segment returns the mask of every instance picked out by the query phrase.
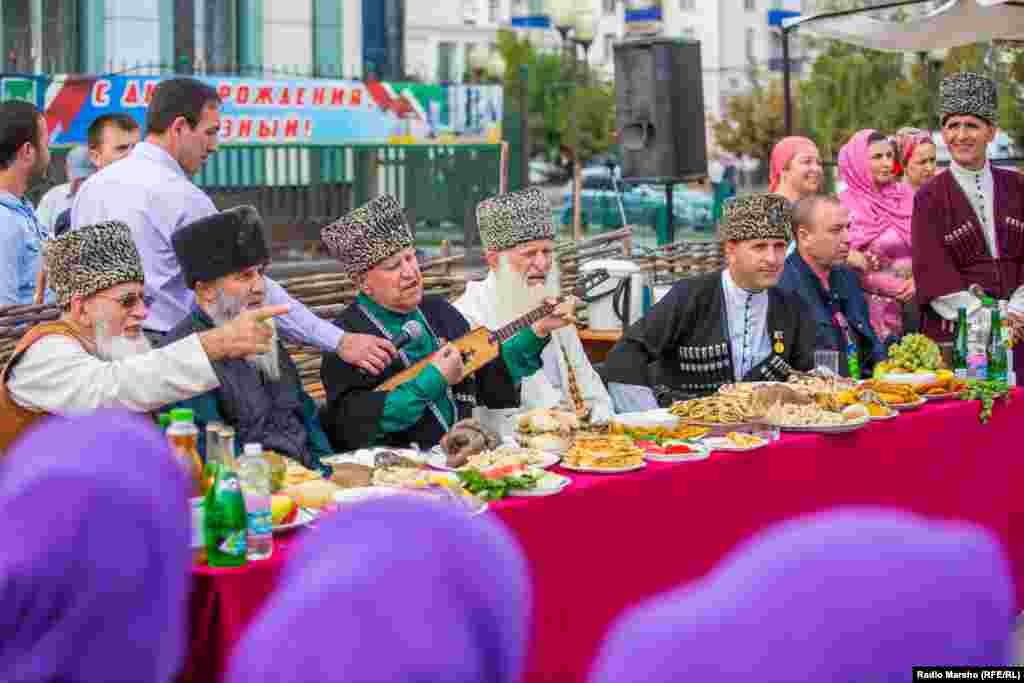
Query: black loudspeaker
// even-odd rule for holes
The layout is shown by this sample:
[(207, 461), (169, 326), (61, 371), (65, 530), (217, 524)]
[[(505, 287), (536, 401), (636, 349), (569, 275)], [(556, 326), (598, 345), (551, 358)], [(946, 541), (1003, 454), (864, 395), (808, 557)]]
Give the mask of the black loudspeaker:
[(623, 41), (614, 46), (614, 56), (618, 135), (623, 157), (623, 179), (663, 184), (681, 179), (707, 175), (706, 131), (700, 46), (698, 42), (661, 39)]

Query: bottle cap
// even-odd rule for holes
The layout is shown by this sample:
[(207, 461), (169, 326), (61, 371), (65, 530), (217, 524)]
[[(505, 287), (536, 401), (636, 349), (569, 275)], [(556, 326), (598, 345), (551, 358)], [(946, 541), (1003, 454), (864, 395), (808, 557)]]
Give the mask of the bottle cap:
[(158, 417), (158, 422), (161, 429), (164, 430), (170, 425), (171, 421), (170, 413), (160, 413)]
[(262, 455), (262, 448), (261, 444), (257, 443), (247, 443), (244, 447), (244, 455)]
[(170, 422), (183, 422), (194, 423), (194, 415), (191, 409), (178, 408), (170, 411)]

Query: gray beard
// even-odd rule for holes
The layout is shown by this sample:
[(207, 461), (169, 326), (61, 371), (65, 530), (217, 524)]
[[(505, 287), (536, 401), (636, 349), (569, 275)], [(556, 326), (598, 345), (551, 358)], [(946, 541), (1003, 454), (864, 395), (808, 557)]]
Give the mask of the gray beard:
[(153, 347), (145, 335), (140, 333), (137, 337), (132, 338), (120, 335), (114, 336), (108, 334), (106, 324), (99, 320), (95, 325), (97, 357), (109, 362), (116, 362), (151, 351)]
[[(281, 377), (278, 345), (279, 335), (273, 320), (269, 320), (265, 322), (272, 330), (273, 334), (271, 346), (271, 350), (267, 353), (246, 357), (246, 361), (255, 368), (266, 378), (272, 382), (278, 382)], [(216, 299), (208, 312), (215, 325), (220, 327), (238, 317), (245, 308), (244, 302), (237, 298), (226, 295), (222, 290), (218, 290)]]
[(542, 285), (529, 285), (525, 276), (513, 270), (506, 256), (502, 253), (499, 257), (498, 267), (495, 271), (496, 293), (495, 309), (499, 326), (505, 325), (542, 305), (545, 298), (558, 297), (558, 278), (555, 266), (551, 269)]

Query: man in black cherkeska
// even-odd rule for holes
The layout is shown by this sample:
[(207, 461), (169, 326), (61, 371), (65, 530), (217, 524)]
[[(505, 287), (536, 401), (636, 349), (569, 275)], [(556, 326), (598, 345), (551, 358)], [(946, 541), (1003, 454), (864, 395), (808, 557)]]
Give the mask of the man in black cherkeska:
[[(357, 300), (343, 311), (338, 321), (347, 330), (394, 340), (408, 321), (416, 320), (426, 332), (403, 347), (394, 362), (380, 376), (369, 377), (331, 354), (325, 354), (320, 372), (329, 402), (321, 414), (325, 430), (337, 450), (350, 450), (375, 445), (401, 446), (415, 443), (426, 449), (438, 443), (457, 421), (469, 418), (478, 402), (490, 408), (514, 408), (519, 402), (518, 382), (541, 368), (541, 353), (552, 331), (567, 324), (567, 318), (552, 314), (524, 329), (502, 345), (500, 358), (462, 380), (463, 364), (460, 352), (445, 340), (456, 340), (470, 331), (467, 320), (441, 296), (423, 296), (423, 281), (402, 207), (394, 198), (385, 194), (323, 229), (322, 240), (360, 290)], [(375, 387), (429, 355), (432, 360), (419, 375), (388, 392), (374, 392)]]
[(797, 296), (776, 289), (784, 266), (787, 245), (792, 236), (792, 210), (787, 199), (777, 195), (758, 194), (739, 197), (727, 204), (720, 230), (728, 265), (723, 271), (680, 281), (639, 321), (627, 331), (608, 356), (603, 372), (618, 413), (650, 409), (671, 400), (714, 393), (721, 385), (741, 381), (785, 381), (791, 370), (809, 371), (814, 365), (815, 320)]

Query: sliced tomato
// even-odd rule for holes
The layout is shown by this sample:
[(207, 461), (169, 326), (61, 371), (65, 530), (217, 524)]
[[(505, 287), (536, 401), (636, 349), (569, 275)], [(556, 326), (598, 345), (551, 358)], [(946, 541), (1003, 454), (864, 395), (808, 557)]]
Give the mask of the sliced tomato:
[(690, 446), (683, 444), (674, 444), (665, 447), (665, 452), (669, 455), (686, 454), (694, 452)]
[(653, 440), (634, 440), (634, 446), (642, 449), (647, 450), (651, 448), (658, 448), (659, 444)]
[(483, 477), (489, 480), (496, 480), (520, 474), (525, 467), (521, 465), (508, 465), (489, 469), (481, 473)]

